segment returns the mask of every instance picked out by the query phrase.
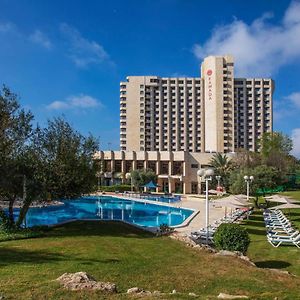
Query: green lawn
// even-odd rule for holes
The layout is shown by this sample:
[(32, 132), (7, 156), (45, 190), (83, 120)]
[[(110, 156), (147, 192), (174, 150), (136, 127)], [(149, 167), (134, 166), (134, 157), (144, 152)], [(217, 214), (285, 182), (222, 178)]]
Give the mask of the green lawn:
[(300, 202), (300, 190), (296, 190), (298, 191), (290, 191), (279, 193), (284, 196), (289, 196), (295, 199), (295, 200), (299, 200)]
[[(193, 292), (200, 295), (200, 299), (215, 299), (220, 292), (249, 295), (253, 299), (273, 299), (277, 297), (281, 299), (297, 299), (299, 292), (300, 279), (282, 275), (274, 274), (268, 271), (249, 266), (239, 260), (229, 257), (216, 257), (206, 252), (188, 248), (180, 242), (172, 240), (167, 237), (156, 237), (132, 227), (118, 223), (86, 222), (78, 222), (58, 227), (48, 232), (44, 237), (24, 240), (0, 242), (0, 294), (5, 295), (6, 299), (105, 299), (105, 295), (98, 292), (72, 292), (62, 289), (54, 280), (65, 272), (85, 271), (92, 275), (98, 280), (115, 282), (121, 294), (114, 296), (107, 296), (107, 299), (128, 299), (123, 293), (130, 287), (137, 286), (154, 291), (171, 292), (174, 288), (179, 292)], [(251, 256), (255, 256), (254, 248), (262, 243), (267, 244), (255, 238), (250, 249)], [(300, 251), (296, 247), (287, 250), (299, 257)], [(175, 296), (170, 296), (171, 299), (187, 299), (191, 297)], [(274, 259), (287, 262), (289, 258), (284, 256)], [(287, 267), (298, 274), (296, 265)], [(257, 234), (260, 240), (264, 239), (263, 235)], [(264, 260), (257, 255), (258, 261)], [(274, 251), (269, 246), (268, 251)]]
[[(251, 241), (248, 251), (248, 255), (258, 266), (266, 268), (276, 268), (289, 271), (298, 276), (300, 276), (300, 250), (295, 246), (281, 246), (278, 248), (274, 248), (267, 240), (266, 235), (266, 231), (262, 215), (262, 211), (255, 211), (245, 223), (245, 225), (250, 235)], [(294, 226), (300, 228), (300, 209), (296, 209), (292, 210), (285, 210), (284, 212), (289, 219), (293, 222)]]

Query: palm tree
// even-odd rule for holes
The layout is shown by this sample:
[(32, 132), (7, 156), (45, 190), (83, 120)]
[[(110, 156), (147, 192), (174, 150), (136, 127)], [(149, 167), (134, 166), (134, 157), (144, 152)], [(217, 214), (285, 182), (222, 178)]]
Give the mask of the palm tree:
[(215, 174), (221, 176), (221, 179), (226, 189), (228, 189), (229, 178), (230, 172), (232, 169), (232, 162), (226, 154), (222, 155), (221, 153), (216, 153), (212, 158), (209, 163), (214, 169), (215, 170)]

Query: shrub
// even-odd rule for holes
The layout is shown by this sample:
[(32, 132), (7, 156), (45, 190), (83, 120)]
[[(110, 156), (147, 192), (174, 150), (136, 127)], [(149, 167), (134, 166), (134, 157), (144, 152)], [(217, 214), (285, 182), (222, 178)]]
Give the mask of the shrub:
[(221, 224), (217, 229), (214, 236), (214, 242), (217, 249), (232, 251), (239, 251), (243, 253), (245, 253), (246, 252), (250, 242), (250, 239), (248, 233), (245, 228), (244, 228), (237, 224)]
[(158, 229), (157, 234), (158, 236), (165, 235), (172, 233), (174, 230), (173, 228), (164, 223), (159, 226), (159, 231)]
[(101, 186), (100, 189), (101, 191), (106, 192), (116, 192), (116, 191), (120, 192), (129, 191), (131, 190), (131, 186), (129, 185), (114, 185), (110, 186)]

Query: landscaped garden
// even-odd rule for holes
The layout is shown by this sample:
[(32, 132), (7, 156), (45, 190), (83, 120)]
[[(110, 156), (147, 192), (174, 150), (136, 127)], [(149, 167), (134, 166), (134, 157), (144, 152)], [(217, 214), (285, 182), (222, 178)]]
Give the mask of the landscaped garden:
[[(297, 299), (299, 289), (300, 279), (290, 276), (278, 274), (250, 266), (236, 258), (226, 257), (217, 257), (202, 250), (197, 250), (189, 248), (182, 243), (166, 237), (157, 237), (134, 228), (116, 223), (88, 222), (77, 222), (52, 229), (42, 237), (24, 240), (0, 242), (0, 293), (8, 299), (104, 299), (105, 295), (100, 292), (90, 291), (66, 291), (54, 280), (66, 272), (72, 272), (85, 271), (101, 281), (110, 281), (117, 284), (119, 294), (105, 296), (110, 299), (124, 299), (130, 296), (124, 294), (127, 289), (136, 286), (152, 291), (157, 290), (164, 292), (171, 292), (174, 288), (178, 295), (167, 296), (174, 299), (186, 299), (191, 297), (178, 294), (179, 292), (185, 293), (194, 292), (202, 298), (214, 299), (221, 292), (233, 294), (244, 294), (256, 299), (273, 299), (277, 297), (281, 299)], [(259, 222), (259, 216), (254, 214), (249, 225), (252, 242), (249, 251), (250, 256), (262, 266), (266, 267), (273, 266), (269, 261), (281, 261), (272, 267), (286, 267), (295, 274), (300, 274), (300, 265), (298, 259), (298, 249), (294, 247), (281, 247), (275, 250), (267, 244), (263, 231), (263, 227), (252, 222)], [(288, 257), (293, 253), (294, 257)]]

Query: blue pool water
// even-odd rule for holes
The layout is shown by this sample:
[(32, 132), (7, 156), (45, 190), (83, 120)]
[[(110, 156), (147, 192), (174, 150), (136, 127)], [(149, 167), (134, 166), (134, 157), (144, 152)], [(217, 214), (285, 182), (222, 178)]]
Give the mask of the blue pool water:
[(30, 227), (37, 225), (51, 225), (56, 224), (70, 220), (77, 219), (122, 220), (144, 227), (149, 227), (158, 226), (162, 224), (166, 224), (170, 226), (175, 226), (184, 222), (193, 212), (193, 210), (171, 207), (128, 200), (108, 196), (100, 197), (84, 197), (77, 199), (63, 201), (65, 205), (57, 206), (51, 206), (39, 208), (30, 208), (26, 218), (26, 225)]

